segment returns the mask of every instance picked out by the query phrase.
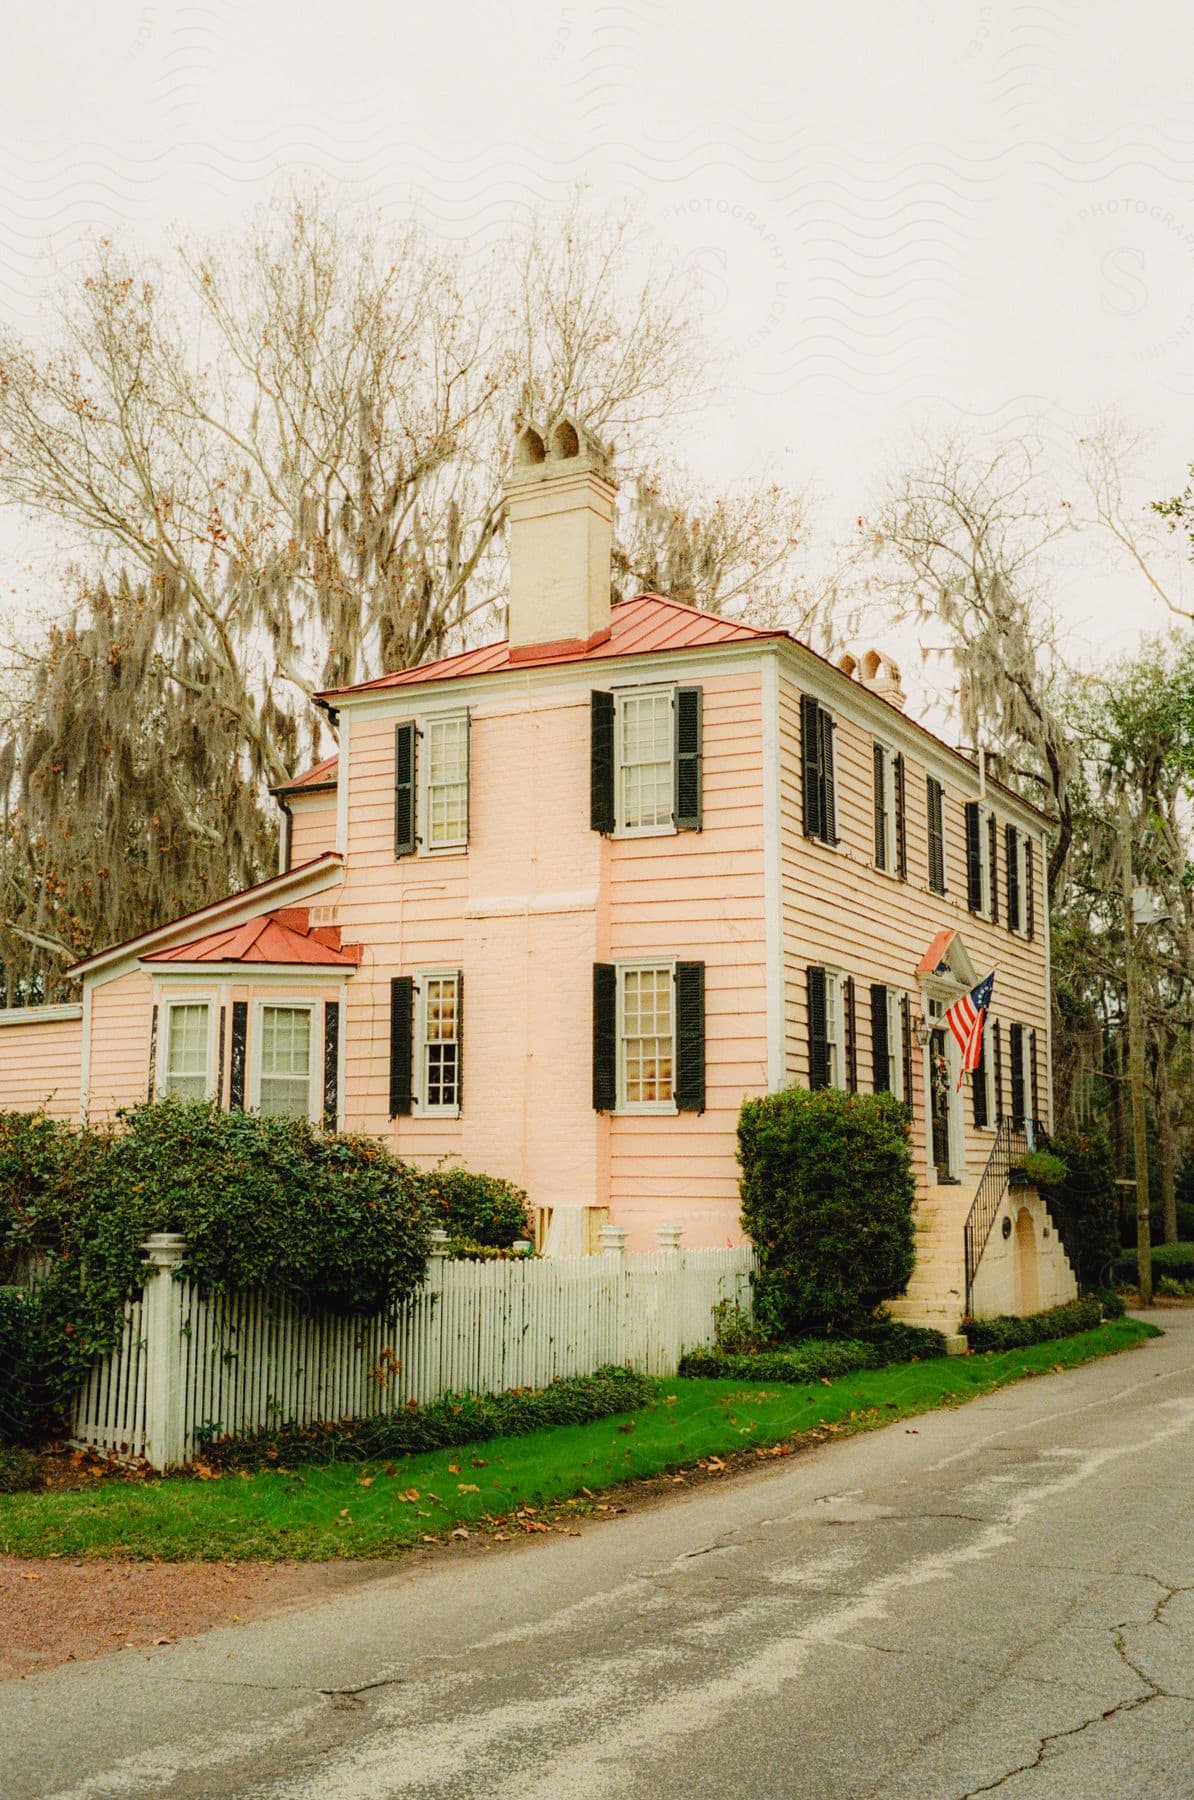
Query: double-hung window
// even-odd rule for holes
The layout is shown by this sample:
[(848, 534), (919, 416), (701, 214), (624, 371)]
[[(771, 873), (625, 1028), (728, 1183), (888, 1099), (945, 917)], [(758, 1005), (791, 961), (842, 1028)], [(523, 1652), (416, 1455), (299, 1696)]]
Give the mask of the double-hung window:
[(256, 1109), (265, 1116), (313, 1117), (312, 1081), (313, 1063), (313, 1007), (309, 1004), (262, 1004), (258, 1007), (257, 1032)]
[(877, 869), (906, 877), (906, 851), (904, 825), (904, 776), (903, 759), (877, 740), (873, 745), (874, 858)]
[(617, 773), (618, 829), (625, 833), (656, 831), (673, 825), (675, 779), (673, 690), (624, 691), (616, 695)]
[(814, 965), (807, 969), (808, 1028), (809, 1040), (809, 1085), (813, 1090), (825, 1087), (856, 1087), (856, 1060), (854, 1040), (853, 985), (841, 971)]
[(618, 1034), (620, 1110), (628, 1111), (674, 1110), (674, 964), (669, 962), (622, 969), (619, 987), (619, 1025)]
[(873, 1087), (875, 1092), (887, 1092), (900, 1096), (904, 1094), (903, 1037), (903, 1020), (902, 995), (900, 990), (881, 984), (874, 984), (871, 989), (871, 1031)]
[(162, 1086), (165, 1094), (185, 1098), (204, 1099), (211, 1093), (211, 1004), (206, 1001), (174, 1001), (167, 1004), (166, 1038)]
[(433, 852), (464, 849), (469, 836), (469, 715), (465, 712), (429, 716), (421, 725), (413, 720), (402, 721), (395, 729), (394, 790), (394, 851), (398, 858), (420, 850)]
[(831, 714), (812, 696), (801, 695), (801, 737), (803, 828), (805, 836), (833, 845), (837, 844), (834, 751), (835, 722)]
[(424, 765), (426, 772), (424, 803), (424, 842), (428, 850), (464, 847), (468, 837), (469, 723), (467, 715), (458, 714), (450, 717), (429, 719), (424, 730)]
[(985, 918), (993, 918), (995, 910), (995, 897), (993, 862), (995, 831), (993, 816), (989, 809), (975, 801), (966, 803), (965, 814), (967, 869), (967, 899), (970, 912)]
[(459, 1111), (461, 1087), (460, 1045), (461, 1005), (461, 976), (456, 970), (423, 974), (418, 978), (417, 1041), (417, 1099), (420, 1113), (454, 1115)]

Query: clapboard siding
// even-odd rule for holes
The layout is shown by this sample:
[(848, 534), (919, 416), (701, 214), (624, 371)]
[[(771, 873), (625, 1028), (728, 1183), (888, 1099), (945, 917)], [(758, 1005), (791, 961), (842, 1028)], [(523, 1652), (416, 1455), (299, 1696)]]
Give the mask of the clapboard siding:
[[(1038, 1031), (1042, 1106), (1048, 1011), (1041, 859), (1037, 854), (1038, 935), (1033, 943), (968, 912), (964, 804), (974, 793), (945, 783), (946, 894), (937, 896), (928, 890), (928, 826), (925, 767), (906, 755), (908, 879), (905, 883), (873, 867), (873, 736), (857, 724), (840, 718), (835, 735), (839, 844), (833, 848), (803, 837), (800, 801), (799, 688), (785, 678), (780, 685), (783, 816), (782, 843), (787, 1078), (803, 1083), (808, 1075), (806, 966), (820, 961), (840, 968), (858, 983), (857, 1028), (859, 1086), (868, 1091), (872, 1084), (870, 1009), (861, 990), (879, 981), (911, 994), (914, 1016), (921, 1008), (915, 969), (934, 935), (944, 927), (958, 930), (979, 976), (996, 969), (993, 1017), (1026, 1023)], [(922, 1054), (913, 1044), (914, 1150), (920, 1181), (926, 1175)], [(994, 1134), (974, 1129), (968, 1092), (964, 1097), (968, 1176), (981, 1174)], [(999, 813), (997, 794), (990, 801)]]
[(79, 1114), (82, 1049), (81, 1008), (70, 1018), (38, 1018), (33, 1007), (17, 1022), (15, 1015), (0, 1026), (0, 1110), (27, 1111), (44, 1110), (52, 1119), (75, 1120)]
[(336, 846), (336, 797), (334, 793), (301, 798), (297, 795), (291, 797), (290, 845), (289, 866), (294, 867), (334, 850)]
[(94, 985), (91, 1002), (90, 1070), (87, 1112), (95, 1122), (111, 1118), (119, 1108), (145, 1100), (148, 1092), (152, 1005), (151, 977), (138, 969)]

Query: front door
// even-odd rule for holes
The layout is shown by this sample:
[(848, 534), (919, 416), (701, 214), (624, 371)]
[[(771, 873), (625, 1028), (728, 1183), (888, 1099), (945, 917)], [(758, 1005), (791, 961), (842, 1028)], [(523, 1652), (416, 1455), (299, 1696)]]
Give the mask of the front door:
[(938, 1183), (950, 1183), (956, 1180), (953, 1170), (951, 1152), (951, 1111), (950, 1076), (947, 1035), (943, 1028), (934, 1028), (930, 1034), (929, 1051), (931, 1150)]

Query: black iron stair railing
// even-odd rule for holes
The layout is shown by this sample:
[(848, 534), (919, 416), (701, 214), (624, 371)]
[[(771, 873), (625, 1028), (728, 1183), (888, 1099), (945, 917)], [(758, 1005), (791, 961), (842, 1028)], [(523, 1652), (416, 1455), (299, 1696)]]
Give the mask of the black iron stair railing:
[(972, 1311), (974, 1279), (1004, 1196), (1010, 1184), (1010, 1172), (1034, 1146), (1040, 1136), (1032, 1119), (1003, 1117), (998, 1126), (994, 1144), (965, 1223), (965, 1313), (968, 1318)]

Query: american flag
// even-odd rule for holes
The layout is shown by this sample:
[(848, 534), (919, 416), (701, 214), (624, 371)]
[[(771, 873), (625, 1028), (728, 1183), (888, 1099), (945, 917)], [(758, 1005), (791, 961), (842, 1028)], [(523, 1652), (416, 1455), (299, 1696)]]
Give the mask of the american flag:
[(960, 1089), (965, 1074), (974, 1070), (980, 1061), (985, 1021), (990, 1004), (995, 976), (993, 972), (963, 995), (946, 1011), (944, 1018), (960, 1048), (961, 1062), (958, 1084)]

